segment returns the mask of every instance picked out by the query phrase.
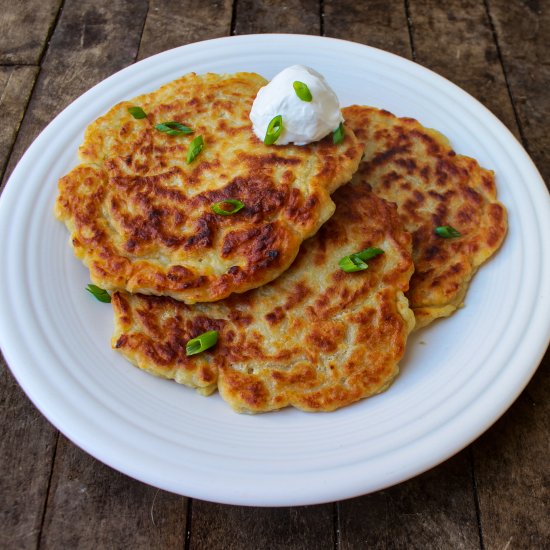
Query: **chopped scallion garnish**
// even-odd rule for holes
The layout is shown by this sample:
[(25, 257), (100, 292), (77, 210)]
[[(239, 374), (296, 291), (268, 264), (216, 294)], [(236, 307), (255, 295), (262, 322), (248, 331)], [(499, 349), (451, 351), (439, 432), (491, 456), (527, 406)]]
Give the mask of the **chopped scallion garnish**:
[(99, 287), (93, 284), (88, 284), (86, 290), (92, 294), (98, 301), (105, 303), (111, 303), (111, 296), (106, 290)]
[(307, 102), (311, 102), (313, 98), (311, 93), (308, 87), (305, 83), (298, 81), (294, 81), (293, 86), (297, 96), (303, 101)]
[[(212, 210), (217, 214), (227, 216), (235, 214), (239, 211), (244, 207), (244, 203), (239, 200), (235, 199), (227, 199), (216, 203), (211, 206)], [(232, 205), (234, 208), (227, 210), (229, 209), (224, 208), (224, 205)]]
[(340, 123), (340, 124), (336, 130), (334, 130), (333, 135), (333, 144), (337, 144), (341, 143), (344, 139), (344, 128), (343, 123)]
[(343, 271), (348, 272), (354, 272), (367, 269), (368, 265), (355, 255), (354, 254), (343, 257), (338, 263), (338, 264)]
[(446, 225), (448, 226), (440, 226), (435, 228), (435, 233), (439, 236), (445, 238), (456, 238), (461, 237), (461, 233), (457, 230), (451, 226)]
[(277, 114), (270, 122), (268, 126), (264, 140), (264, 144), (270, 145), (276, 142), (282, 132), (283, 126), (282, 116)]
[(189, 356), (197, 354), (202, 352), (212, 347), (217, 343), (218, 339), (218, 331), (208, 331), (190, 340), (186, 344), (186, 355)]
[(369, 260), (385, 252), (381, 249), (376, 247), (370, 247), (368, 248), (363, 250), (359, 252), (354, 254), (356, 256), (362, 260), (365, 261)]
[(383, 250), (375, 247), (370, 247), (359, 252), (344, 257), (337, 263), (344, 272), (354, 272), (364, 270), (368, 268), (366, 261), (371, 259), (383, 253)]
[(189, 147), (186, 160), (187, 164), (189, 164), (200, 154), (204, 147), (204, 141), (202, 136), (198, 136), (194, 138)]
[(192, 129), (182, 124), (175, 121), (168, 121), (157, 124), (155, 127), (157, 130), (170, 135), (175, 136), (194, 133)]
[(128, 107), (128, 112), (136, 119), (143, 119), (147, 117), (147, 115), (141, 107), (137, 106), (131, 106), (133, 107)]

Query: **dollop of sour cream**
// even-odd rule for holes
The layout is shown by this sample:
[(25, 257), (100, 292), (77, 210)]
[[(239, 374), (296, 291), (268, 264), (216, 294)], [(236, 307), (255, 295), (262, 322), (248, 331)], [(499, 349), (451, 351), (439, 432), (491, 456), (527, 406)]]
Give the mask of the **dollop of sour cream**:
[[(274, 145), (285, 145), (291, 143), (298, 145), (304, 145), (319, 140), (336, 130), (343, 120), (338, 99), (335, 93), (330, 87), (324, 77), (316, 71), (308, 67), (300, 65), (295, 65), (285, 69), (279, 73), (265, 86), (260, 89), (254, 101), (250, 114), (254, 132), (259, 139), (264, 140), (269, 123), (279, 114), (282, 118), (282, 130)], [(299, 97), (294, 87), (295, 81), (305, 84), (311, 93), (312, 101), (305, 101)]]

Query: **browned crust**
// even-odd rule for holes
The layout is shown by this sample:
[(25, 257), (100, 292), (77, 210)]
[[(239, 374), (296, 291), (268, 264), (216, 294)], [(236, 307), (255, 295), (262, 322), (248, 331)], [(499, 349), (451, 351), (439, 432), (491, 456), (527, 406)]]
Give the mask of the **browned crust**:
[[(428, 324), (437, 318), (448, 316), (462, 305), (470, 280), (480, 265), (500, 247), (507, 230), (507, 219), (505, 207), (497, 201), (494, 173), (481, 167), (474, 159), (456, 154), (445, 137), (434, 130), (426, 129), (412, 118), (398, 118), (386, 111), (364, 106), (351, 106), (342, 110), (348, 125), (352, 127), (360, 141), (366, 145), (365, 157), (353, 181), (354, 185), (368, 185), (380, 196), (397, 204), (399, 213), (406, 229), (412, 233), (415, 268), (408, 295), (419, 328)], [(456, 239), (444, 239), (433, 233), (436, 226), (451, 225), (463, 235)]]
[[(252, 72), (232, 75), (187, 75), (151, 93), (117, 105), (88, 127), (80, 152), (83, 163), (60, 180), (55, 213), (69, 228), (74, 252), (89, 268), (92, 281), (103, 288), (170, 296), (189, 303), (218, 300), (234, 292), (243, 292), (272, 280), (291, 264), (303, 239), (312, 235), (335, 210), (330, 194), (350, 179), (357, 168), (363, 150), (350, 130), (342, 144), (334, 145), (330, 137), (309, 146), (266, 146), (253, 134), (248, 116), (253, 99), (265, 80)], [(155, 123), (174, 120), (191, 127), (206, 143), (205, 149), (191, 165), (186, 164), (186, 153), (193, 136), (170, 136), (155, 129)], [(246, 207), (234, 216), (220, 216), (212, 212), (211, 205), (228, 198), (240, 199)], [(137, 121), (127, 111), (131, 105), (140, 105), (149, 116)]]
[[(260, 288), (215, 303), (188, 305), (166, 298), (115, 293), (113, 297), (116, 327), (112, 345), (141, 368), (195, 387), (205, 387), (204, 373), (217, 375), (217, 385), (223, 398), (237, 411), (255, 413), (291, 406), (308, 411), (331, 411), (384, 390), (396, 376), (408, 335), (415, 322), (404, 295), (413, 270), (410, 235), (403, 230), (394, 206), (378, 198), (365, 187), (344, 186), (333, 195), (337, 205), (336, 213), (315, 236), (305, 242), (294, 264), (276, 280)], [(345, 273), (337, 266), (340, 257), (372, 246), (380, 246), (386, 253), (369, 261), (369, 269), (357, 273)], [(220, 331), (219, 342), (215, 348), (190, 358), (185, 356), (184, 344), (189, 339), (211, 329)]]

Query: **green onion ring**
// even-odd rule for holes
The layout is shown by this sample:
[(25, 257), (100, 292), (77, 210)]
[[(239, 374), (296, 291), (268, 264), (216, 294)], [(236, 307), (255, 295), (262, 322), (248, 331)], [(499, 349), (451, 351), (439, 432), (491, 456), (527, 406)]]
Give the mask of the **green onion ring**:
[(86, 290), (92, 294), (98, 301), (105, 303), (111, 303), (111, 296), (106, 290), (99, 287), (93, 284), (88, 284)]
[(306, 84), (302, 82), (298, 81), (293, 81), (293, 87), (295, 91), (297, 96), (304, 102), (311, 102), (313, 98), (311, 92)]
[(155, 129), (166, 134), (176, 136), (186, 134), (192, 134), (194, 130), (178, 122), (174, 121), (166, 121), (155, 125)]
[(198, 136), (193, 139), (190, 145), (187, 155), (186, 161), (189, 165), (200, 153), (204, 147), (204, 141), (202, 136)]
[[(221, 215), (226, 216), (232, 215), (240, 211), (244, 207), (244, 203), (239, 200), (235, 199), (227, 199), (222, 201), (215, 203), (211, 205), (212, 210), (217, 214)], [(227, 210), (222, 207), (226, 204), (229, 204), (233, 206), (232, 210)]]
[(344, 271), (350, 273), (364, 270), (368, 268), (366, 261), (384, 253), (382, 249), (374, 247), (370, 247), (359, 252), (345, 256), (338, 262), (339, 267)]
[(344, 137), (345, 133), (343, 123), (340, 123), (340, 124), (336, 130), (334, 130), (333, 135), (333, 144), (337, 144), (341, 143), (344, 139)]
[(338, 264), (342, 270), (348, 273), (353, 272), (364, 270), (368, 268), (368, 265), (355, 255), (353, 254), (346, 256), (342, 257), (338, 263)]
[(212, 347), (217, 344), (219, 332), (214, 330), (205, 332), (198, 336), (190, 340), (186, 344), (186, 355), (189, 356), (197, 354), (202, 352)]
[(282, 115), (276, 115), (270, 122), (268, 126), (264, 140), (264, 144), (271, 145), (276, 142), (280, 135), (282, 131), (283, 127)]
[(132, 107), (128, 107), (128, 112), (136, 119), (143, 119), (147, 117), (147, 115), (141, 107), (137, 106), (130, 106)]
[(435, 228), (435, 233), (439, 236), (445, 238), (457, 238), (462, 236), (460, 232), (451, 226), (447, 225), (448, 226), (440, 226)]

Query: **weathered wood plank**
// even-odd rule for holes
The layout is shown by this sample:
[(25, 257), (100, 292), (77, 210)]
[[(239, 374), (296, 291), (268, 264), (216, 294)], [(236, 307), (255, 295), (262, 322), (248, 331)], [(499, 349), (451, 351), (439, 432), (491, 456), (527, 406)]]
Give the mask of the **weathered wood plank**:
[(101, 548), (128, 548), (148, 550), (152, 548), (173, 549), (183, 549), (185, 534), (186, 498), (153, 488), (114, 471), (83, 452), (62, 436), (60, 436), (43, 529), (40, 547), (45, 549), (76, 548), (83, 550)]
[(0, 64), (38, 64), (53, 25), (61, 5), (61, 0), (27, 0), (20, 2), (15, 2), (11, 0), (0, 0), (0, 50)]
[[(78, 499), (82, 486), (74, 483), (70, 468), (78, 471), (77, 479), (93, 492), (94, 497), (91, 501), (87, 500), (87, 515), (91, 520), (91, 530), (101, 524), (105, 543), (117, 547), (122, 547), (125, 540), (132, 540), (132, 547), (182, 547), (185, 530), (186, 515), (184, 509), (185, 499), (178, 498), (176, 506), (174, 496), (162, 491), (157, 491), (119, 475), (104, 467), (78, 451), (67, 441), (58, 450), (51, 487), (49, 504), (43, 531), (43, 542), (45, 547), (85, 547), (93, 541), (97, 542), (89, 528), (80, 534), (79, 516), (73, 514), (71, 504)], [(183, 3), (155, 2), (150, 4), (139, 51), (140, 56), (149, 55), (184, 42), (209, 38), (224, 32), (229, 33), (231, 18), (231, 7), (226, 1), (224, 5), (200, 6), (196, 1)], [(143, 510), (148, 511), (143, 503), (154, 494), (155, 508), (160, 510), (165, 525), (156, 524), (156, 528), (143, 528)], [(117, 55), (113, 57), (113, 64), (128, 64), (134, 55), (136, 42), (132, 42), (126, 56), (121, 54), (119, 48), (115, 49)], [(215, 22), (208, 28), (198, 28), (188, 16), (189, 12), (197, 14), (198, 9), (202, 18)], [(76, 34), (82, 36), (86, 29), (71, 30), (67, 37), (69, 41)], [(119, 30), (117, 21), (111, 28), (97, 29), (99, 33)], [(91, 485), (99, 469), (103, 474), (98, 485)], [(143, 20), (138, 20), (135, 27), (134, 39), (138, 39), (138, 33)], [(79, 57), (86, 57), (86, 51), (77, 52), (73, 64), (79, 62)], [(113, 505), (109, 513), (104, 512), (105, 498)], [(177, 28), (184, 28), (183, 38), (175, 34)], [(177, 41), (170, 43), (166, 36), (166, 29), (171, 34), (169, 38)], [(124, 521), (120, 523), (120, 510), (124, 511)], [(75, 527), (69, 529), (62, 529), (67, 523)], [(120, 68), (111, 66), (109, 73)], [(108, 16), (114, 11), (105, 9)], [(131, 535), (139, 530), (139, 536)], [(219, 12), (220, 6), (225, 8)], [(113, 494), (113, 487), (117, 488)]]
[[(550, 524), (548, 520), (550, 505), (550, 484), (548, 462), (550, 451), (550, 407), (548, 399), (550, 388), (550, 352), (547, 352), (542, 364), (526, 390), (503, 418), (474, 445), (476, 472), (485, 547), (489, 550), (500, 548), (550, 548)], [(546, 128), (550, 119), (550, 98), (547, 93), (550, 80), (550, 53), (547, 48), (550, 34), (550, 7), (547, 3), (536, 1), (507, 2), (499, 0), (492, 0), (487, 3), (499, 46), (502, 60), (524, 143), (549, 186), (550, 179), (550, 140)]]
[(484, 544), (487, 550), (510, 548), (546, 549), (550, 547), (550, 524), (548, 520), (550, 507), (550, 480), (548, 462), (550, 451), (549, 435), (550, 405), (548, 398), (550, 390), (550, 353), (524, 393), (498, 423), (474, 444), (474, 459)]
[(30, 402), (19, 387), (0, 356), (0, 408), (2, 419), (0, 430), (0, 461), (2, 473), (0, 477), (0, 526), (0, 548), (13, 549), (34, 549), (39, 534), (57, 434), (55, 430)]
[(445, 549), (478, 549), (480, 545), (478, 532), (469, 455), (469, 451), (465, 450), (442, 465), (418, 477), (394, 487), (380, 492), (339, 503), (341, 550), (351, 550), (357, 548), (389, 549), (393, 548), (420, 549), (430, 548)]
[(271, 0), (237, 0), (235, 23), (233, 30), (234, 34), (270, 33), (294, 33), (320, 35), (321, 29), (320, 4), (318, 0), (279, 0), (275, 2)]
[(214, 504), (194, 499), (193, 506), (190, 550), (241, 550), (247, 548), (253, 549), (290, 550), (330, 549), (334, 548), (332, 505), (324, 505), (304, 507), (266, 508), (252, 508)]
[[(449, 461), (416, 479), (387, 491), (342, 504), (340, 510), (342, 548), (366, 541), (379, 547), (478, 547), (480, 543), (474, 503), (475, 496), (467, 453), (459, 462)], [(406, 3), (412, 35), (411, 39), (416, 61), (452, 80), (483, 102), (517, 135), (517, 128), (496, 46), (493, 39), (490, 23), (482, 2), (472, 0), (450, 1), (443, 4), (434, 0), (411, 0)], [(333, 4), (327, 0), (325, 4), (325, 27), (327, 34), (344, 38), (348, 37), (410, 57), (412, 53), (404, 36), (406, 27), (403, 19), (399, 25), (399, 17), (384, 12), (384, 6), (379, 7), (381, 14), (369, 13), (363, 5), (355, 3), (343, 10), (340, 2)], [(426, 495), (425, 483), (435, 488)], [(342, 32), (332, 28), (333, 17)], [(402, 509), (402, 502), (410, 502), (409, 510)], [(401, 28), (401, 37), (396, 39), (396, 30)], [(439, 531), (440, 525), (445, 525), (445, 530)], [(437, 518), (441, 513), (449, 515)], [(372, 24), (379, 26), (370, 30)]]
[(147, 8), (146, 0), (134, 1), (130, 7), (124, 0), (98, 0), (92, 3), (67, 0), (43, 61), (42, 68), (8, 166), (9, 174), (24, 151), (50, 120), (72, 101), (95, 84), (133, 62), (136, 57)]
[[(99, 547), (123, 547), (125, 542), (138, 547), (182, 547), (185, 501), (134, 482), (92, 460), (62, 438), (58, 450), (43, 534), (45, 547), (97, 547), (97, 533), (104, 529)], [(527, 393), (497, 425), (476, 446), (476, 468), (486, 548), (517, 547), (548, 547), (548, 531), (540, 510), (548, 509), (544, 487), (549, 486), (541, 468), (548, 453), (547, 409), (543, 397), (548, 394), (548, 377), (540, 373)], [(389, 490), (341, 503), (341, 548), (360, 547), (374, 539), (365, 529), (365, 522), (380, 535), (372, 544), (378, 547), (414, 546), (435, 547), (437, 542), (463, 541), (463, 547), (474, 547), (476, 530), (472, 526), (472, 496), (467, 453), (463, 453), (423, 476)], [(98, 81), (132, 61), (137, 47), (134, 41), (143, 22), (144, 2), (131, 4), (132, 18), (128, 18), (128, 3), (97, 1), (92, 9), (105, 19), (88, 26), (91, 8), (68, 0), (60, 23), (66, 26), (60, 35), (56, 32), (10, 163), (10, 167), (46, 122), (73, 98)], [(3, 410), (9, 411), (0, 452), (4, 471), (14, 472), (0, 484), (5, 503), (0, 508), (0, 547), (36, 547), (55, 432), (30, 404), (7, 373), (1, 373), (0, 386)], [(193, 501), (191, 548), (333, 547), (332, 506), (267, 510), (224, 506)], [(456, 59), (449, 65), (440, 50), (442, 24), (442, 11), (427, 15), (434, 2), (410, 2), (418, 61), (440, 72), (477, 96), (514, 129), (509, 102), (499, 106), (502, 88), (493, 51), (487, 64), (494, 81), (479, 72), (481, 56), (466, 20), (455, 24), (462, 34), (457, 39), (450, 21), (443, 25)], [(327, 35), (359, 41), (410, 57), (404, 4), (374, 0), (367, 2), (324, 0), (324, 28)], [(228, 33), (228, 1), (217, 2), (221, 20), (211, 20), (206, 11), (199, 11), (204, 27), (191, 21), (197, 12), (182, 12), (181, 2), (151, 0), (139, 58), (182, 44)], [(317, 2), (257, 2), (238, 0), (234, 30), (238, 34), (253, 32), (320, 32)], [(545, 99), (528, 93), (533, 83), (528, 77), (515, 82), (510, 73), (508, 78), (533, 156), (544, 159), (548, 147), (544, 145), (543, 124), (531, 118)], [(498, 36), (509, 40), (509, 55), (513, 55), (515, 35), (505, 24), (517, 24), (512, 15), (499, 19), (492, 10)], [(510, 518), (518, 506), (504, 513), (517, 493), (526, 512), (514, 523)], [(518, 73), (501, 42), (505, 66)], [(206, 10), (209, 3), (185, 2), (197, 10)], [(487, 19), (479, 18), (473, 27), (481, 24), (486, 41)], [(156, 517), (157, 508), (167, 514), (161, 527)], [(438, 524), (453, 534), (447, 538), (436, 532)], [(529, 19), (525, 31), (539, 25), (537, 17)], [(522, 10), (537, 5), (537, 1), (519, 3)], [(476, 68), (473, 80), (464, 57)], [(89, 52), (90, 35), (98, 49)], [(99, 40), (96, 35), (107, 26), (108, 32)], [(502, 1), (503, 11), (509, 10), (510, 3)], [(499, 93), (491, 106), (491, 92)], [(151, 506), (155, 520), (149, 524)], [(63, 65), (62, 54), (70, 57)], [(524, 111), (518, 104), (525, 100)], [(66, 21), (65, 12), (73, 14)]]
[[(549, 535), (545, 515), (548, 511), (548, 493), (544, 488), (544, 461), (540, 458), (548, 454), (548, 431), (542, 419), (547, 412), (537, 409), (539, 415), (536, 419), (525, 404), (529, 397), (525, 393), (504, 419), (475, 445), (475, 465), (483, 543), (486, 548), (503, 548), (510, 543), (512, 548), (534, 547)], [(410, 0), (409, 5), (417, 61), (440, 73), (461, 86), (487, 106), (518, 136), (518, 128), (487, 12), (483, 3), (476, 0), (447, 1), (444, 5), (434, 0)], [(525, 34), (511, 39), (510, 49), (515, 53), (519, 44), (532, 43), (530, 27), (542, 23), (540, 17), (532, 17), (529, 26), (522, 26)], [(507, 36), (522, 18), (518, 13), (511, 15), (510, 8), (517, 3), (499, 2), (508, 20)], [(537, 71), (544, 51), (548, 67), (548, 55), (541, 43), (550, 31), (549, 26), (540, 31), (538, 51), (539, 56), (531, 67), (531, 71)], [(549, 104), (541, 79), (531, 105), (539, 114), (542, 109), (535, 109), (535, 105)], [(539, 140), (542, 133), (542, 116), (534, 124)], [(522, 93), (530, 95), (532, 88), (528, 79), (528, 90), (523, 89)], [(530, 493), (531, 486), (538, 486), (538, 493)], [(433, 47), (439, 43), (446, 47)], [(501, 451), (495, 454), (495, 446)]]
[[(128, 17), (128, 3), (117, 0), (97, 0), (93, 5), (73, 0), (67, 0), (47, 52), (11, 157), (7, 174), (40, 130), (68, 103), (98, 81), (133, 61), (136, 57), (147, 8), (146, 1), (132, 3), (132, 17)], [(7, 547), (35, 548), (37, 545), (43, 509), (50, 477), (56, 432), (32, 407), (8, 374), (4, 374), (1, 390), (6, 414), (12, 420), (4, 424), (2, 447), (3, 471), (12, 472), (11, 476), (3, 476), (4, 491), (1, 506), (3, 521), (2, 536), (9, 537)], [(87, 516), (64, 527), (67, 532), (79, 533), (88, 522), (99, 525), (89, 505)], [(56, 492), (63, 496), (68, 490), (63, 484), (71, 481), (58, 474), (54, 492), (51, 496), (52, 502), (65, 502)], [(49, 525), (56, 526), (69, 512), (60, 505), (49, 509)], [(119, 517), (114, 513), (110, 522), (104, 519), (101, 527), (106, 536), (115, 530)], [(131, 517), (124, 520), (129, 529), (138, 529), (140, 516), (136, 515), (134, 524)], [(132, 500), (132, 491), (118, 494), (119, 501)], [(63, 446), (56, 458), (62, 466), (66, 460)], [(54, 534), (47, 529), (42, 534), (51, 541)], [(96, 518), (101, 517), (101, 510), (96, 510)], [(66, 501), (67, 507), (72, 508), (72, 503)], [(105, 482), (104, 491), (109, 484)]]
[[(392, 548), (478, 548), (480, 544), (475, 506), (475, 500), (469, 455), (466, 451), (421, 476), (385, 491), (343, 502), (338, 505), (340, 544), (341, 550), (361, 547)], [(325, 29), (327, 36), (348, 38), (411, 58), (412, 51), (406, 12), (404, 2), (376, 2), (362, 3), (350, 1), (340, 2), (325, 0)], [(432, 61), (424, 56), (426, 65)], [(413, 17), (412, 25), (417, 25)]]
[(229, 35), (231, 30), (232, 8), (233, 2), (229, 0), (223, 0), (208, 2), (201, 0), (150, 0), (149, 9), (138, 56), (141, 59), (166, 50), (190, 43)]
[[(333, 548), (333, 506), (329, 505), (309, 507), (264, 509), (235, 506), (228, 506), (193, 500), (192, 512), (190, 548), (214, 550), (218, 548), (226, 550), (248, 548), (292, 549)], [(243, 34), (269, 32), (320, 34), (320, 9), (319, 2), (311, 0), (286, 0), (275, 3), (267, 0), (256, 1), (248, 0), (238, 0), (235, 11), (234, 34)]]
[(483, 3), (479, 0), (452, 0), (442, 3), (437, 0), (409, 0), (409, 5), (416, 61), (442, 75), (458, 85), (478, 99), (506, 124), (511, 131), (518, 135), (513, 110), (507, 91), (505, 79), (487, 15)]
[(411, 57), (410, 42), (405, 7), (402, 0), (372, 0), (368, 2), (359, 2), (355, 0), (324, 0), (324, 31), (326, 36), (349, 40), (385, 50), (406, 57)]
[(3, 172), (5, 167), (27, 105), (38, 71), (38, 67), (26, 66), (19, 67), (13, 66), (10, 67), (4, 66), (0, 68), (0, 111), (2, 114), (2, 123), (0, 126), (0, 177)]
[(547, 129), (550, 119), (550, 95), (548, 91), (550, 80), (550, 3), (539, 0), (525, 0), (510, 2), (503, 0), (489, 0), (488, 5), (499, 45), (508, 82), (521, 127), (526, 146), (546, 182), (550, 187), (550, 134)]

